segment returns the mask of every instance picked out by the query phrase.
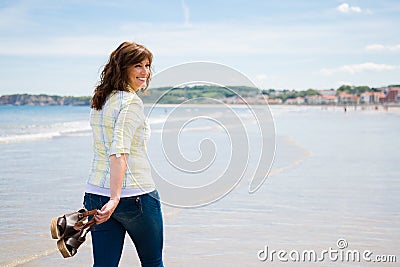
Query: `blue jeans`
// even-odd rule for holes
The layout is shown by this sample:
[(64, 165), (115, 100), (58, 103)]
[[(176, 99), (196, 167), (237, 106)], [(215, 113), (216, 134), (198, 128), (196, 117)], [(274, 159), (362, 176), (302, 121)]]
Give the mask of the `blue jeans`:
[[(103, 266), (108, 267), (118, 266), (121, 256), (126, 232), (128, 233), (135, 246), (142, 265), (148, 267), (163, 266), (162, 258), (163, 238), (163, 225), (160, 200), (157, 190), (140, 196), (121, 198), (117, 207), (109, 220), (104, 223), (98, 225), (94, 225), (91, 229), (94, 263), (93, 267), (99, 267)], [(107, 203), (109, 197), (102, 196), (85, 192), (84, 203), (85, 208), (89, 210), (96, 209), (101, 209), (103, 205)]]

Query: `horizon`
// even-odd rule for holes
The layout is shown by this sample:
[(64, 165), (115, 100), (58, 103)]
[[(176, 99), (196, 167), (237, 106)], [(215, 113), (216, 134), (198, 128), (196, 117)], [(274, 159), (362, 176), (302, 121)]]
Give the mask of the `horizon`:
[[(237, 69), (249, 78), (261, 90), (273, 88), (279, 90), (335, 89), (343, 85), (379, 87), (400, 83), (400, 29), (392, 26), (400, 24), (400, 4), (397, 0), (311, 1), (286, 0), (282, 2), (262, 1), (227, 0), (198, 2), (192, 0), (143, 2), (122, 0), (115, 4), (105, 1), (89, 1), (81, 2), (39, 0), (33, 1), (22, 0), (18, 1), (3, 1), (0, 5), (0, 31), (3, 39), (0, 45), (0, 95), (23, 93), (84, 96), (91, 95), (100, 75), (101, 67), (106, 63), (109, 54), (123, 41), (129, 40), (144, 44), (154, 53), (153, 67), (155, 75), (170, 67), (186, 62), (201, 61), (215, 62)], [(147, 10), (143, 14), (138, 10)]]
[[(327, 91), (332, 90), (336, 91), (342, 86), (347, 86), (344, 84), (336, 88), (323, 88), (319, 89), (315, 88), (310, 88), (302, 90), (290, 89), (278, 89), (274, 88), (262, 89), (255, 87), (249, 87), (255, 89), (262, 91), (274, 90), (279, 92), (288, 91), (295, 91), (300, 92), (309, 90), (322, 91)], [(93, 95), (62, 95), (58, 94), (38, 93), (23, 93), (17, 92), (19, 93), (5, 94), (0, 95), (0, 97), (4, 96), (17, 95), (27, 95), (36, 96), (43, 95), (53, 97), (53, 96), (62, 97), (90, 97)], [(350, 85), (355, 88), (366, 86), (370, 88), (371, 89), (376, 89), (392, 87), (400, 87), (400, 85), (396, 84), (391, 84), (389, 85), (385, 85), (377, 87), (373, 87), (366, 85)], [(181, 88), (170, 86), (165, 86), (161, 87), (157, 87), (151, 88), (149, 86), (148, 90), (157, 89), (155, 90), (166, 88), (172, 88), (179, 89)], [(249, 86), (231, 85), (227, 87), (247, 87)], [(208, 87), (213, 87), (215, 86), (209, 85), (203, 85), (201, 86)], [(187, 88), (192, 88), (189, 86), (187, 86)], [(186, 85), (185, 87), (182, 88), (186, 88)]]

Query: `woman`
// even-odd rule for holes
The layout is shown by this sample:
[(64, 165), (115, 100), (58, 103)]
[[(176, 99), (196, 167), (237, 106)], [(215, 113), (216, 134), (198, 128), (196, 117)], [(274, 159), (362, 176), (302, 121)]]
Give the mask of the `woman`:
[(84, 199), (84, 205), (87, 210), (98, 209), (95, 219), (96, 224), (91, 230), (94, 262), (94, 266), (118, 266), (122, 251), (126, 232), (128, 233), (137, 250), (142, 266), (162, 266), (163, 228), (160, 200), (151, 176), (151, 169), (146, 154), (146, 144), (150, 131), (144, 115), (143, 103), (136, 92), (147, 89), (151, 74), (152, 53), (144, 46), (131, 42), (124, 42), (112, 53), (102, 72), (99, 84), (95, 89), (91, 102), (91, 108), (90, 123), (92, 128), (94, 143), (94, 156)]

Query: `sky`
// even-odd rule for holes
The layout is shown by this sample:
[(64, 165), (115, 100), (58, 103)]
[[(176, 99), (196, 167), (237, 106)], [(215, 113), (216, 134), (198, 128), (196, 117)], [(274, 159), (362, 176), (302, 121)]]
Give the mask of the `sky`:
[(67, 95), (91, 95), (110, 53), (123, 41), (132, 41), (142, 43), (154, 53), (153, 70), (155, 75), (172, 66), (195, 61), (215, 62), (234, 68), (250, 78), (259, 89), (336, 89), (343, 84), (377, 87), (393, 84), (400, 84), (400, 0), (360, 0), (356, 1), (318, 0), (140, 0), (121, 0), (117, 1), (103, 0), (0, 0), (0, 95), (23, 93)]

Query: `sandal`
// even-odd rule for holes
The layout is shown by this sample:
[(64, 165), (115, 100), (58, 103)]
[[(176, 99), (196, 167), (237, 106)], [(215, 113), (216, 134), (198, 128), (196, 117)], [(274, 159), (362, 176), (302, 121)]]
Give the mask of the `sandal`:
[(57, 245), (58, 248), (64, 258), (72, 257), (76, 254), (79, 247), (79, 246), (83, 244), (86, 239), (86, 235), (90, 228), (92, 226), (96, 223), (95, 222), (94, 218), (85, 224), (80, 225), (81, 229), (71, 236), (64, 236), (58, 240)]
[(50, 225), (51, 235), (53, 239), (57, 239), (61, 238), (65, 236), (71, 236), (75, 234), (80, 231), (85, 224), (84, 222), (88, 216), (92, 216), (96, 214), (97, 210), (88, 211), (85, 209), (80, 209), (79, 211), (63, 215), (63, 216), (53, 218)]

